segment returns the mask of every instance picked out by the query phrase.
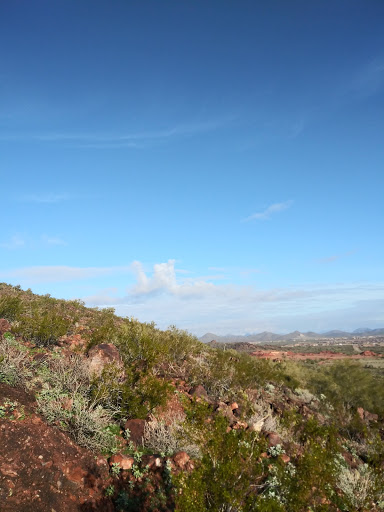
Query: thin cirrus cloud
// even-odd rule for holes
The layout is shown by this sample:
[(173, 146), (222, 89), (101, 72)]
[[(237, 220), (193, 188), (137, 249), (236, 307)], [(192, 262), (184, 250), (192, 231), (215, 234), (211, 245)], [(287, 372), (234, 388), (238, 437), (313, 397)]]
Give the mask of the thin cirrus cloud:
[(267, 220), (277, 213), (281, 212), (289, 208), (293, 203), (292, 199), (291, 200), (279, 203), (274, 203), (269, 206), (264, 210), (260, 212), (257, 212), (249, 216), (242, 220), (242, 222), (248, 222), (254, 220)]
[(345, 257), (351, 256), (357, 252), (356, 250), (352, 250), (347, 252), (339, 254), (335, 254), (328, 257), (321, 258), (317, 260), (315, 260), (319, 263), (325, 264), (328, 263), (332, 263)]
[(8, 241), (1, 243), (0, 242), (0, 247), (6, 249), (11, 250), (23, 248), (26, 246), (26, 241), (21, 236), (17, 235), (13, 235)]
[(156, 130), (148, 130), (140, 132), (124, 133), (96, 133), (62, 132), (19, 134), (14, 135), (10, 134), (0, 134), (0, 141), (28, 141), (44, 143), (65, 143), (86, 148), (116, 148), (121, 147), (142, 148), (147, 146), (152, 143), (190, 136), (211, 132), (224, 127), (234, 119), (232, 118), (225, 118), (217, 120), (181, 124), (173, 127)]
[(117, 274), (131, 273), (131, 267), (118, 266), (114, 267), (81, 267), (59, 266), (34, 266), (32, 267), (27, 267), (6, 271), (0, 272), (0, 277), (10, 279), (19, 279), (26, 283), (38, 283), (76, 281), (79, 280), (90, 279)]

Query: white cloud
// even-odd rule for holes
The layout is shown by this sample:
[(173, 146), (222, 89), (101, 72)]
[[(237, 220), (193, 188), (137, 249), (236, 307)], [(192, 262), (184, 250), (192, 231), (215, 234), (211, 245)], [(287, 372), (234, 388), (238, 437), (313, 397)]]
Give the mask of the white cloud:
[[(361, 326), (379, 327), (384, 321), (383, 309), (378, 306), (384, 295), (384, 283), (311, 284), (298, 286), (263, 289), (252, 286), (234, 285), (219, 282), (220, 275), (192, 277), (177, 273), (173, 259), (166, 262), (155, 264), (151, 271), (144, 269), (143, 264), (137, 261), (128, 266), (96, 267), (43, 266), (21, 268), (0, 273), (0, 278), (15, 281), (25, 287), (35, 284), (39, 285), (42, 293), (53, 293), (53, 285), (43, 283), (55, 283), (70, 282), (71, 296), (81, 297), (90, 305), (115, 307), (118, 315), (133, 316), (143, 321), (155, 321), (162, 329), (173, 324), (200, 335), (210, 331), (218, 334), (256, 332), (267, 330), (286, 332), (290, 330), (326, 330), (331, 328), (354, 329)], [(120, 284), (124, 279), (127, 275), (127, 290), (125, 295), (116, 288), (104, 289), (105, 277), (114, 277)], [(81, 281), (91, 279), (92, 290), (96, 290), (85, 297)], [(97, 282), (103, 283), (97, 292)], [(135, 282), (129, 285), (134, 275)]]
[[(137, 283), (129, 290), (131, 295), (136, 296), (151, 295), (161, 293), (167, 293), (175, 296), (184, 297), (194, 295), (200, 295), (214, 288), (213, 283), (208, 282), (207, 278), (188, 278), (181, 282), (177, 282), (175, 267), (175, 260), (168, 260), (168, 263), (154, 264), (152, 276), (148, 277), (143, 268), (142, 264), (138, 261), (132, 262), (132, 268), (135, 274)], [(216, 276), (207, 276), (212, 279)]]
[(263, 211), (255, 213), (244, 219), (243, 218), (243, 222), (247, 222), (253, 220), (266, 220), (270, 218), (273, 214), (278, 213), (287, 209), (293, 204), (293, 200), (290, 200), (285, 202), (279, 203), (275, 203), (269, 206)]

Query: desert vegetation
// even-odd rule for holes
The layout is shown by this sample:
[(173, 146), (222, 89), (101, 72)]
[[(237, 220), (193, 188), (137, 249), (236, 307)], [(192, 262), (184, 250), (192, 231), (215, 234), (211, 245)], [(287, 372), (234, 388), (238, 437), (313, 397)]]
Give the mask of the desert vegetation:
[[(65, 301), (0, 284), (0, 383), (9, 388), (20, 388), (34, 397), (36, 410), (46, 423), (65, 433), (78, 445), (108, 460), (110, 473), (103, 486), (104, 498), (114, 510), (251, 512), (284, 511), (364, 511), (384, 510), (384, 398), (382, 377), (354, 361), (337, 361), (324, 365), (302, 361), (274, 361), (255, 358), (232, 349), (222, 350), (200, 343), (195, 337), (174, 327), (161, 331), (153, 324), (116, 316), (113, 309), (86, 308), (82, 301)], [(4, 421), (18, 408), (1, 396), (0, 421)], [(29, 421), (24, 414), (18, 421)], [(3, 498), (7, 490), (0, 488)]]

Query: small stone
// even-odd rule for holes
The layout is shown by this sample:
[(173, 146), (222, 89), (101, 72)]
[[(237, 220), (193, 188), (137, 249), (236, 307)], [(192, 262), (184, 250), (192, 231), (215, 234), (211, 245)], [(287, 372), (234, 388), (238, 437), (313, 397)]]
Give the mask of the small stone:
[(123, 470), (127, 470), (131, 469), (134, 463), (134, 458), (119, 453), (114, 455), (110, 457), (109, 461), (109, 465), (112, 466), (112, 464), (119, 464), (120, 468)]
[(189, 455), (184, 451), (180, 451), (174, 455), (173, 460), (176, 466), (182, 469), (184, 468), (189, 461), (190, 459)]

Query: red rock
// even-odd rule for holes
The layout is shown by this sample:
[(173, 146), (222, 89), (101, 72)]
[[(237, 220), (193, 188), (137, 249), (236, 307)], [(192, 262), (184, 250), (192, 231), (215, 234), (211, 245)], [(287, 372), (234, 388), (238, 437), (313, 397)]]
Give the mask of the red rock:
[(66, 398), (61, 401), (61, 408), (68, 411), (72, 409), (73, 403), (73, 399), (69, 398)]
[(231, 410), (233, 411), (239, 408), (239, 405), (235, 402), (233, 402), (230, 406)]
[(208, 399), (208, 395), (206, 390), (205, 389), (202, 385), (198, 385), (190, 390), (190, 394), (191, 396), (201, 398)]
[(362, 407), (358, 407), (357, 410), (357, 412), (360, 418), (363, 419), (364, 419), (364, 409)]
[(246, 422), (238, 421), (233, 425), (233, 429), (237, 430), (241, 429), (245, 429), (244, 430), (248, 428), (248, 424)]
[(123, 364), (118, 350), (115, 345), (111, 344), (100, 344), (91, 348), (88, 354), (89, 360), (88, 358), (90, 373), (99, 376), (101, 376), (103, 370), (106, 365), (113, 363), (118, 367), (123, 368)]
[(291, 462), (290, 461), (290, 457), (288, 455), (284, 454), (281, 455), (281, 460), (285, 463)]
[(84, 470), (81, 467), (77, 466), (71, 466), (66, 469), (67, 478), (73, 482), (78, 484), (82, 483), (84, 478), (86, 474)]
[(273, 432), (269, 432), (266, 437), (268, 442), (268, 445), (271, 447), (281, 444), (281, 439), (279, 435), (277, 433)]
[(7, 332), (10, 331), (11, 328), (11, 324), (5, 319), (0, 319), (0, 335), (2, 335)]
[(186, 466), (190, 459), (189, 455), (184, 451), (180, 451), (174, 455), (173, 460), (175, 464), (175, 466), (181, 469), (184, 469), (185, 465)]
[(109, 461), (109, 465), (112, 466), (112, 464), (119, 464), (120, 468), (123, 470), (127, 470), (131, 469), (134, 463), (134, 458), (119, 453), (114, 455), (110, 457)]
[(369, 421), (378, 421), (378, 415), (373, 413), (367, 412), (369, 411), (364, 411), (364, 419), (368, 420)]
[(130, 434), (129, 441), (131, 441), (137, 446), (141, 446), (142, 444), (142, 440), (144, 433), (144, 429), (146, 422), (145, 420), (141, 419), (131, 419), (126, 422), (124, 426), (125, 430), (129, 430)]
[(215, 411), (220, 413), (226, 418), (227, 418), (231, 426), (235, 423), (236, 423), (236, 419), (231, 409), (228, 405), (223, 402), (219, 402), (216, 407)]
[(150, 469), (155, 470), (163, 465), (162, 464), (162, 460), (160, 457), (153, 455), (146, 455), (148, 456), (143, 456), (142, 461), (144, 466), (148, 465)]

